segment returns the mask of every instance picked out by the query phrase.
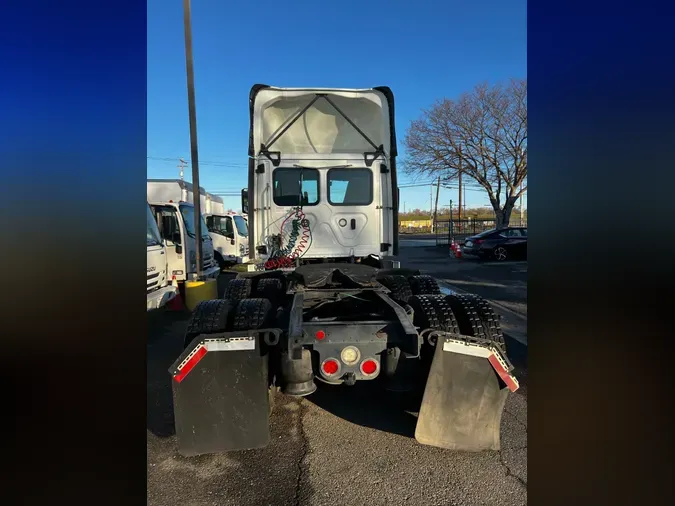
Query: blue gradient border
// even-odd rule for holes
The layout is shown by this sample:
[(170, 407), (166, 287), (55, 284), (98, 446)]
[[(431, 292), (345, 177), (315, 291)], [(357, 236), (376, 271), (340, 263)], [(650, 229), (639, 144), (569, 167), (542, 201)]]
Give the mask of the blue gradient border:
[[(530, 161), (528, 212), (530, 245), (529, 278), (530, 451), (529, 494), (533, 504), (640, 504), (656, 491), (672, 482), (668, 465), (660, 465), (661, 434), (671, 433), (670, 417), (657, 412), (670, 396), (667, 379), (672, 327), (661, 320), (671, 313), (672, 256), (640, 253), (640, 246), (656, 239), (668, 253), (672, 234), (674, 75), (672, 7), (645, 2), (557, 3), (529, 1), (528, 22)], [(5, 49), (0, 90), (0, 146), (3, 231), (0, 265), (5, 265), (1, 368), (20, 391), (13, 397), (16, 425), (8, 449), (24, 502), (47, 503), (64, 496), (71, 504), (135, 504), (144, 501), (146, 476), (145, 381), (146, 322), (142, 304), (144, 282), (142, 245), (146, 160), (146, 5), (141, 2), (100, 0), (96, 2), (4, 1), (0, 41)]]
[(19, 390), (12, 397), (17, 424), (8, 444), (15, 453), (11, 463), (23, 503), (47, 504), (59, 497), (72, 504), (144, 504), (146, 500), (145, 382), (146, 322), (143, 306), (143, 223), (146, 163), (146, 3), (137, 1), (115, 0), (55, 2), (11, 0), (2, 4), (3, 28), (0, 32), (3, 55), (0, 90), (0, 157), (2, 169), (0, 209), (3, 224), (0, 261), (4, 265), (2, 319), (3, 348), (0, 367)]
[(659, 494), (653, 484), (670, 482), (660, 463), (664, 419), (657, 412), (658, 399), (670, 397), (664, 370), (670, 370), (665, 358), (672, 342), (672, 326), (663, 318), (671, 313), (669, 288), (672, 284), (672, 238), (672, 197), (675, 150), (675, 33), (671, 4), (650, 2), (528, 2), (529, 159), (533, 168), (528, 175), (529, 277), (528, 331), (531, 396), (530, 403), (528, 498), (534, 504), (637, 504)]

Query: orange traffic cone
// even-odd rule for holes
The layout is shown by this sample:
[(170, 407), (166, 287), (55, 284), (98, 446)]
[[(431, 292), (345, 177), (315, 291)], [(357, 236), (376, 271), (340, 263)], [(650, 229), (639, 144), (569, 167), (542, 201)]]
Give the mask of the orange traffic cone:
[(461, 258), (462, 256), (461, 248), (458, 243), (455, 250), (455, 257), (457, 258)]
[(172, 286), (176, 287), (177, 291), (173, 299), (171, 299), (167, 305), (167, 308), (171, 311), (183, 311), (186, 309), (179, 291), (178, 288), (178, 283), (175, 274), (172, 279)]

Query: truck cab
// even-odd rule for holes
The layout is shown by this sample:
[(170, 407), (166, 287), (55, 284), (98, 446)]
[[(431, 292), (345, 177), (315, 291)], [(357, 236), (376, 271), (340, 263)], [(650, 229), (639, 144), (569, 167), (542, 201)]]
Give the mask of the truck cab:
[(147, 206), (147, 226), (146, 230), (147, 244), (147, 311), (151, 311), (159, 308), (167, 304), (170, 300), (174, 298), (177, 292), (177, 288), (171, 285), (168, 277), (166, 248), (157, 225), (149, 204)]
[[(165, 242), (169, 276), (180, 284), (196, 278), (197, 274), (195, 233), (194, 228), (194, 205), (187, 200), (192, 200), (192, 185), (183, 181), (161, 180), (149, 180), (148, 185), (148, 200), (159, 229), (162, 238)], [(215, 278), (220, 274), (220, 269), (215, 260), (212, 241), (202, 215), (201, 233), (202, 249), (202, 273), (207, 278)], [(165, 200), (161, 197), (174, 197)]]
[(246, 221), (242, 215), (232, 212), (224, 214), (211, 214), (205, 216), (206, 225), (213, 243), (214, 252), (215, 258), (221, 269), (233, 264), (245, 263), (248, 262), (249, 249), (248, 242), (248, 226)]
[(263, 86), (251, 92), (251, 111), (252, 117), (248, 191), (242, 191), (242, 206), (251, 216), (249, 223), (251, 256), (270, 268), (287, 267), (305, 262), (346, 261), (362, 262), (365, 258), (379, 264), (384, 257), (396, 256), (398, 247), (396, 172), (395, 165), (396, 147), (394, 134), (393, 113), (388, 89), (330, 90), (309, 88), (287, 89)]

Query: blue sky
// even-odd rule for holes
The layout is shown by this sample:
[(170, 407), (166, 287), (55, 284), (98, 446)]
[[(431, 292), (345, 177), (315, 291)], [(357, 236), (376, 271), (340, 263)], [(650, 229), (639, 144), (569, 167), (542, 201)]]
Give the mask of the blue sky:
[[(225, 2), (221, 0), (193, 0), (192, 21), (201, 186), (212, 192), (238, 191), (245, 186), (248, 142), (248, 92), (255, 82), (284, 87), (311, 86), (357, 88), (385, 85), (391, 87), (396, 97), (396, 120), (400, 161), (405, 157), (404, 136), (410, 121), (419, 116), (420, 110), (442, 97), (453, 98), (481, 82), (494, 82), (516, 77), (526, 77), (526, 0), (444, 1), (420, 0), (312, 2), (301, 0), (280, 3), (263, 0), (252, 2)], [(189, 159), (190, 147), (185, 67), (182, 1), (148, 0), (148, 59), (147, 122), (148, 178), (177, 178), (179, 156)], [(401, 189), (402, 209), (430, 208), (429, 186)], [(466, 191), (469, 206), (489, 204), (483, 191)], [(439, 204), (457, 200), (457, 191), (442, 189)], [(239, 209), (239, 198), (224, 198), (227, 206)], [(402, 173), (401, 184), (412, 180)], [(190, 180), (190, 166), (184, 175)]]

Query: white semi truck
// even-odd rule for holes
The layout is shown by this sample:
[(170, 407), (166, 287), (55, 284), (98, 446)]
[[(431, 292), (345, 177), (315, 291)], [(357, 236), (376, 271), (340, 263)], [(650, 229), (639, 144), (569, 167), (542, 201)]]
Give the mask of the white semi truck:
[[(169, 280), (175, 279), (180, 287), (185, 281), (195, 279), (197, 275), (195, 231), (194, 222), (193, 187), (190, 183), (180, 180), (148, 179), (147, 184), (147, 198), (158, 226), (162, 238), (165, 242)], [(203, 276), (207, 278), (215, 278), (220, 274), (220, 269), (214, 257), (213, 245), (202, 215), (201, 219), (202, 263)], [(201, 202), (204, 206), (207, 193), (200, 187)]]
[(501, 417), (508, 393), (519, 388), (507, 358), (498, 319), (488, 302), (475, 295), (442, 294), (435, 279), (401, 267), (398, 259), (398, 201), (393, 94), (389, 88), (355, 89), (279, 88), (255, 84), (250, 93), (249, 171), (248, 190), (242, 193), (242, 211), (248, 214), (250, 257), (257, 271), (242, 273), (229, 283), (223, 299), (203, 301), (195, 308), (185, 336), (184, 351), (169, 369), (172, 380), (176, 434), (180, 453), (186, 456), (266, 446), (270, 440), (269, 413), (275, 389), (289, 396), (313, 395), (318, 383), (351, 386), (360, 381), (375, 381), (391, 392), (420, 392), (415, 438), (421, 443), (453, 450), (499, 450)]
[(146, 230), (147, 240), (147, 311), (151, 311), (159, 308), (165, 305), (176, 296), (177, 291), (177, 287), (172, 284), (167, 271), (168, 267), (165, 243), (160, 233), (149, 204), (147, 206), (147, 226)]

